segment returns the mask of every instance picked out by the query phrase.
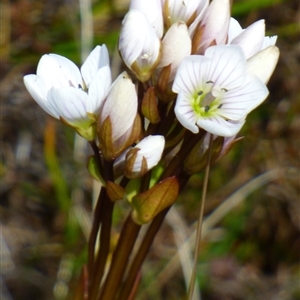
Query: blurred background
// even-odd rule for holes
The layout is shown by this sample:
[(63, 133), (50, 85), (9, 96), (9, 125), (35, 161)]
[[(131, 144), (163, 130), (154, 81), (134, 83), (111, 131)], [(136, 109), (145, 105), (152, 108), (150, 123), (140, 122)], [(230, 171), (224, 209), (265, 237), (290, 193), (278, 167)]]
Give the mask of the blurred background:
[[(121, 67), (116, 46), (122, 19), (128, 7), (128, 0), (102, 0), (90, 2), (86, 0), (47, 0), (43, 1), (27, 0), (0, 0), (1, 44), (1, 161), (0, 166), (1, 186), (0, 277), (1, 296), (2, 300), (70, 299), (82, 265), (86, 260), (86, 242), (90, 228), (93, 200), (99, 189), (86, 171), (86, 159), (90, 152), (85, 142), (75, 135), (72, 130), (52, 119), (34, 102), (23, 85), (23, 75), (35, 73), (38, 61), (44, 53), (56, 53), (67, 57), (80, 65), (94, 45), (106, 43), (112, 56), (112, 65), (115, 78)], [(207, 203), (205, 212), (206, 218), (199, 260), (198, 285), (200, 298), (206, 300), (268, 299), (289, 300), (300, 299), (300, 162), (299, 158), (300, 132), (300, 8), (298, 0), (237, 0), (233, 2), (232, 15), (245, 27), (260, 19), (265, 19), (267, 35), (278, 35), (278, 46), (281, 52), (279, 63), (269, 83), (270, 96), (261, 106), (249, 115), (247, 123), (239, 134), (244, 137), (229, 154), (212, 167)], [(191, 262), (191, 255), (203, 176), (199, 174), (193, 176), (166, 220), (157, 237), (142, 271), (142, 280), (137, 299), (182, 299), (185, 293), (185, 283)], [(127, 203), (118, 203), (114, 218), (115, 230), (113, 234), (117, 240), (119, 225), (128, 211)], [(190, 239), (190, 244), (184, 244), (185, 239)]]

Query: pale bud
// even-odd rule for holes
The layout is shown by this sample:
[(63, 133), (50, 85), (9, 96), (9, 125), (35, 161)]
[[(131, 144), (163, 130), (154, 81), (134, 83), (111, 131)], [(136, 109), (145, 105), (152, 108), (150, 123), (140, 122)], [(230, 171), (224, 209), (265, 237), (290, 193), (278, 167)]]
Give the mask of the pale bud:
[(119, 42), (119, 50), (123, 60), (129, 69), (131, 69), (140, 81), (144, 82), (148, 80), (151, 76), (159, 62), (161, 54), (161, 42), (159, 38), (148, 20), (139, 10), (131, 9), (126, 15), (123, 21), (123, 26), (121, 30)]
[[(207, 48), (213, 45), (225, 44), (226, 41), (230, 18), (230, 0), (213, 0), (205, 11), (200, 17), (195, 20), (195, 24), (192, 24), (190, 28), (190, 33), (193, 37), (192, 42), (193, 43), (192, 50), (192, 54), (203, 54)], [(199, 18), (201, 19), (199, 23)]]
[(188, 31), (187, 25), (183, 22), (178, 22), (173, 24), (167, 32), (163, 39), (162, 44), (162, 56), (159, 64), (157, 68), (161, 68), (166, 66), (171, 65), (170, 75), (169, 82), (173, 80), (179, 65), (182, 62), (183, 58), (191, 54), (191, 40)]
[(255, 75), (263, 82), (264, 82), (266, 85), (270, 78), (273, 73), (278, 61), (279, 55), (280, 53), (278, 47), (274, 46), (271, 46), (257, 53), (249, 59), (247, 61), (247, 73)]
[(164, 20), (166, 24), (167, 28), (168, 28), (173, 24), (177, 22), (181, 21), (185, 23), (189, 26), (194, 20), (198, 11), (199, 12), (200, 11), (205, 7), (207, 0), (193, 1), (195, 0), (163, 0), (163, 10)]
[(130, 6), (130, 10), (134, 9), (139, 11), (143, 14), (144, 14), (154, 29), (160, 39), (162, 37), (164, 28), (163, 23), (162, 7), (161, 0), (131, 0)]
[(100, 148), (103, 154), (106, 159), (113, 159), (119, 155), (126, 147), (136, 139), (139, 134), (140, 133), (132, 135), (135, 130), (137, 111), (137, 96), (135, 88), (129, 75), (125, 72), (122, 72), (114, 82), (103, 105), (100, 115), (98, 126), (98, 134), (100, 142)]
[(149, 136), (145, 138), (134, 147), (126, 153), (126, 158), (125, 171), (125, 175), (130, 178), (135, 178), (143, 176), (147, 172), (155, 166), (160, 160), (164, 149), (165, 141), (163, 136), (158, 135), (156, 136)]

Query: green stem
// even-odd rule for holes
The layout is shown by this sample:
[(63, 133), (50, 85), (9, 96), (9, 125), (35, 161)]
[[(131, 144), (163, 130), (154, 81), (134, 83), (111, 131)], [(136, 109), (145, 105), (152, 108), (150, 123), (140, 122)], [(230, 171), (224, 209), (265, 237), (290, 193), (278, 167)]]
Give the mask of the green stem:
[(188, 291), (187, 300), (192, 300), (195, 284), (197, 271), (198, 259), (200, 251), (200, 247), (202, 228), (205, 201), (206, 197), (208, 183), (210, 167), (211, 157), (212, 153), (212, 149), (213, 135), (211, 134), (210, 136), (209, 147), (208, 162), (205, 171), (203, 186), (201, 201), (201, 204), (199, 214), (198, 222), (197, 226), (196, 241), (194, 257), (194, 263), (190, 281), (190, 283)]
[(115, 299), (116, 294), (121, 281), (124, 275), (125, 270), (131, 253), (137, 237), (141, 226), (134, 223), (131, 217), (131, 212), (125, 222), (123, 226), (117, 246), (114, 252), (109, 272), (105, 281), (103, 287), (101, 294), (98, 298), (98, 300), (111, 300)]

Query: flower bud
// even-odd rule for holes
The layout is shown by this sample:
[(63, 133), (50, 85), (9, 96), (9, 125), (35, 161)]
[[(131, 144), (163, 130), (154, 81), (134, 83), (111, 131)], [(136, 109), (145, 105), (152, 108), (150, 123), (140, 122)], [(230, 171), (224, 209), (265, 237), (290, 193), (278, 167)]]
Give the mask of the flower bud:
[(148, 190), (143, 193), (137, 195), (133, 197), (132, 202), (133, 209), (132, 216), (133, 220), (138, 224), (144, 224), (149, 222), (159, 213), (166, 208), (172, 205), (176, 200), (178, 196), (179, 190), (179, 185), (178, 181), (176, 177), (170, 177), (158, 183)]
[(188, 31), (187, 25), (183, 22), (178, 22), (173, 24), (167, 32), (163, 39), (162, 44), (162, 54), (160, 62), (157, 67), (158, 69), (166, 66), (171, 65), (171, 69), (170, 73), (169, 82), (174, 80), (175, 75), (179, 65), (183, 59), (185, 57), (191, 54), (191, 40)]
[[(211, 134), (207, 133), (196, 145), (188, 155), (184, 162), (184, 171), (189, 175), (191, 175), (202, 171), (206, 166), (208, 162), (210, 138)], [(241, 138), (235, 138), (236, 135), (229, 137), (224, 137), (213, 135), (211, 158), (210, 160), (211, 164), (212, 164), (219, 159), (224, 156), (230, 151), (233, 146), (237, 141), (241, 140)]]
[(230, 0), (213, 0), (203, 14), (203, 17), (201, 13), (194, 22), (189, 29), (190, 34), (193, 36), (192, 41), (192, 54), (203, 54), (207, 48), (213, 45), (225, 44), (226, 41), (230, 18)]
[(151, 25), (145, 16), (140, 12), (138, 10), (132, 9), (126, 15), (123, 21), (123, 26), (121, 30), (119, 41), (119, 50), (122, 58), (128, 68), (132, 70), (139, 80), (143, 82), (147, 81), (151, 76), (160, 60), (161, 52), (161, 43), (159, 38)]
[(135, 88), (129, 75), (124, 71), (114, 82), (103, 105), (98, 124), (98, 135), (100, 142), (100, 148), (104, 157), (109, 160), (114, 159), (125, 149), (137, 139), (140, 133), (140, 127), (139, 118), (137, 118), (137, 96)]
[(171, 27), (171, 25), (177, 22), (181, 21), (185, 23), (189, 26), (193, 21), (195, 19), (196, 13), (200, 11), (204, 8), (207, 1), (205, 0), (196, 1), (176, 0), (164, 0), (163, 3), (163, 10), (164, 20), (167, 27), (167, 28)]
[(134, 9), (139, 11), (143, 14), (144, 14), (154, 29), (157, 34), (158, 37), (161, 38), (163, 34), (164, 27), (163, 26), (163, 20), (162, 9), (161, 0), (131, 0), (130, 6), (130, 10)]
[(145, 138), (134, 147), (126, 153), (125, 175), (129, 178), (134, 178), (141, 177), (147, 172), (155, 166), (160, 160), (164, 149), (165, 141), (163, 136), (158, 135), (156, 136), (149, 136)]
[(277, 64), (279, 56), (279, 51), (278, 47), (274, 46), (271, 46), (257, 53), (249, 59), (247, 61), (247, 73), (255, 75), (263, 82), (264, 82), (266, 85), (269, 80)]

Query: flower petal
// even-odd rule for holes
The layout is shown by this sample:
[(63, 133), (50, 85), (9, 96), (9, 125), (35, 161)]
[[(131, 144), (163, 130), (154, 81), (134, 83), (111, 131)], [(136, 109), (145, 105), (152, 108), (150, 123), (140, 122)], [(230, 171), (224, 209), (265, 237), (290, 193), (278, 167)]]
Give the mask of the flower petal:
[(175, 93), (179, 93), (181, 91), (188, 94), (192, 95), (198, 92), (203, 88), (203, 86), (208, 79), (208, 69), (210, 65), (210, 59), (206, 57), (198, 55), (192, 55), (185, 58), (180, 65), (177, 71), (172, 88)]
[(237, 46), (221, 45), (210, 47), (205, 51), (205, 57), (211, 58), (211, 63), (208, 71), (207, 80), (211, 81), (216, 85), (222, 88), (225, 88), (229, 90), (234, 88), (240, 85), (244, 81), (244, 77), (246, 65), (246, 61), (241, 49)]
[(279, 56), (279, 49), (275, 46), (271, 46), (259, 52), (250, 58), (247, 62), (247, 73), (256, 75), (260, 80), (266, 84), (269, 80), (276, 66)]
[(261, 49), (265, 35), (265, 22), (264, 20), (260, 20), (252, 24), (244, 30), (237, 36), (231, 41), (231, 44), (239, 45), (242, 49), (247, 59), (256, 53)]
[(107, 96), (112, 82), (111, 77), (111, 71), (109, 66), (104, 66), (98, 70), (91, 82), (90, 85), (88, 92), (90, 98), (89, 102), (87, 106), (87, 112), (91, 112), (96, 114), (97, 116), (99, 113), (100, 108)]
[(205, 130), (210, 133), (213, 134), (220, 136), (229, 137), (237, 134), (246, 121), (243, 118), (242, 120), (237, 122), (227, 121), (223, 118), (220, 116), (216, 116), (209, 118), (199, 118), (197, 122), (197, 125)]
[(123, 60), (129, 69), (130, 68), (141, 81), (144, 82), (148, 80), (154, 71), (155, 68), (159, 62), (161, 51), (161, 42), (147, 18), (142, 13), (137, 10), (131, 9), (126, 15), (123, 21), (123, 26), (120, 34), (119, 45), (119, 49)]
[(190, 96), (184, 92), (180, 91), (177, 97), (176, 101), (175, 108), (174, 107), (175, 114), (178, 120), (182, 125), (184, 127), (194, 133), (198, 133), (199, 129), (196, 125), (196, 116), (191, 104)]
[(40, 106), (43, 110), (52, 116), (56, 118), (59, 118), (59, 116), (55, 111), (51, 110), (48, 104), (47, 100), (47, 96), (48, 90), (43, 80), (40, 76), (38, 76), (31, 74), (32, 75), (28, 75), (24, 76), (24, 82), (25, 86), (30, 94), (33, 98)]
[(254, 76), (249, 75), (245, 77), (244, 83), (239, 87), (224, 94), (222, 101), (222, 106), (217, 113), (222, 116), (231, 120), (239, 120), (247, 115), (251, 111), (263, 102), (269, 93), (265, 85), (258, 78)]
[(238, 21), (235, 19), (231, 17), (230, 20), (228, 31), (228, 39), (227, 43), (230, 44), (232, 40), (240, 34), (243, 30)]
[(127, 73), (123, 71), (123, 73), (119, 75), (112, 85), (107, 98), (103, 105), (100, 117), (100, 126), (109, 115), (111, 122), (113, 126), (112, 140), (115, 141), (131, 128), (137, 113), (137, 96), (135, 86)]
[(43, 78), (43, 79), (48, 90), (52, 87), (73, 86), (77, 88), (80, 85), (82, 85), (82, 80), (81, 75), (77, 66), (73, 62), (66, 58), (62, 56), (55, 54), (46, 54), (48, 55), (43, 55), (39, 62), (37, 69), (37, 75)]
[(49, 91), (48, 96), (49, 107), (54, 111), (61, 117), (68, 121), (70, 124), (75, 125), (79, 123), (84, 123), (89, 121), (86, 108), (88, 103), (89, 99), (88, 95), (80, 89), (76, 89), (72, 87), (63, 87), (58, 89), (57, 88), (53, 88)]
[(171, 64), (171, 72), (169, 81), (172, 81), (174, 79), (177, 69), (183, 58), (191, 54), (191, 41), (186, 24), (182, 22), (178, 22), (173, 24), (167, 32), (162, 42), (162, 56), (159, 64), (157, 68), (165, 67)]
[(93, 78), (96, 74), (98, 70), (99, 69), (105, 66), (109, 66), (109, 56), (108, 51), (105, 45), (100, 46), (96, 46), (87, 58), (83, 64), (81, 68), (81, 74), (88, 88)]
[(230, 18), (230, 0), (213, 0), (207, 8), (199, 25), (204, 26), (204, 30), (203, 35), (199, 44), (196, 51), (197, 54), (202, 54), (207, 48), (213, 44), (223, 44), (226, 42), (229, 24)]
[(134, 9), (139, 11), (145, 15), (145, 16), (153, 27), (159, 38), (161, 38), (163, 34), (163, 22), (162, 7), (161, 0), (131, 0), (130, 6), (130, 10)]
[(142, 157), (143, 157), (147, 160), (147, 164), (148, 168), (149, 169), (153, 168), (159, 161), (161, 157), (164, 148), (165, 142), (165, 141), (164, 137), (160, 135), (155, 135), (157, 136), (148, 136), (138, 143), (134, 148), (139, 148), (138, 154), (138, 158), (136, 161), (136, 165), (141, 165), (142, 161)]

